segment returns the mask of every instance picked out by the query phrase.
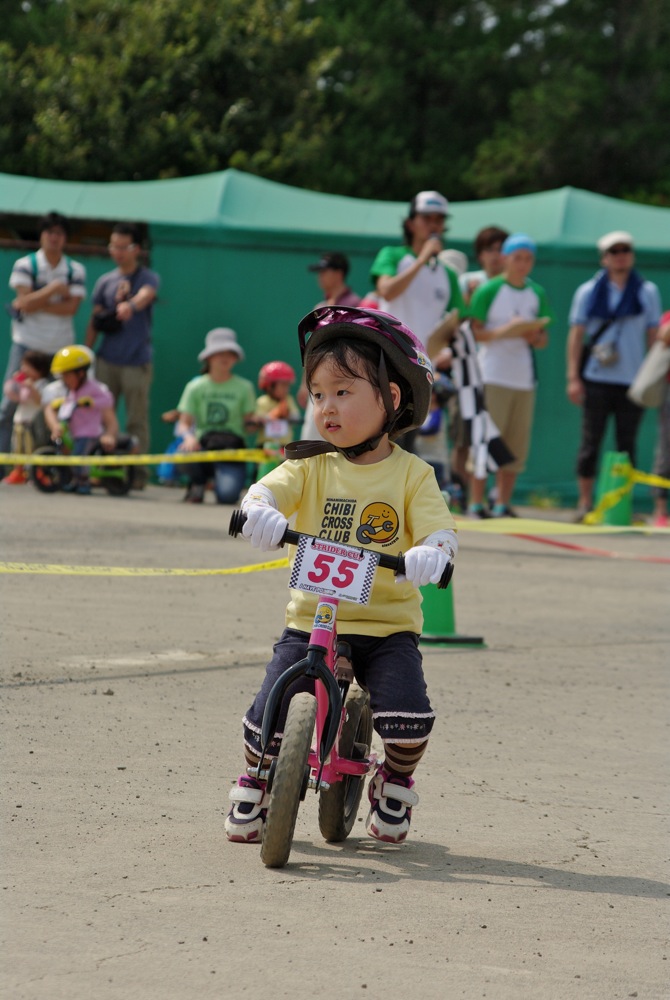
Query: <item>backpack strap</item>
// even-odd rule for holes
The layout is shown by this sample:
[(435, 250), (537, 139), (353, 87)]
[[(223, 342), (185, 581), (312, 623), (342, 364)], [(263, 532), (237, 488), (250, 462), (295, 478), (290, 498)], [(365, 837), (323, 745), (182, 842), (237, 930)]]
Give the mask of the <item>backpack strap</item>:
[[(37, 282), (38, 270), (37, 256), (37, 252), (32, 252), (28, 255), (30, 263), (34, 286)], [(67, 284), (70, 285), (73, 283), (73, 267), (72, 260), (68, 257), (64, 255), (67, 265)]]

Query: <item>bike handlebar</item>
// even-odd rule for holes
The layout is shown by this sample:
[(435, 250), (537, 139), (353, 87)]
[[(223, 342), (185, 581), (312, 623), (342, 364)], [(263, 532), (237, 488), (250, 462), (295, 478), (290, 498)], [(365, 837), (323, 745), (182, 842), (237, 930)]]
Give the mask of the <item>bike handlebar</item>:
[[(405, 571), (405, 564), (403, 554), (393, 555), (380, 553), (378, 563), (381, 567), (392, 570), (397, 575), (403, 575)], [(241, 533), (247, 518), (242, 510), (237, 509), (232, 512), (229, 527), (229, 534), (234, 537)], [(297, 532), (287, 527), (283, 537), (279, 543), (282, 547), (287, 544), (297, 545), (302, 537), (312, 540), (315, 536), (304, 533)], [(453, 575), (454, 565), (450, 561), (445, 568), (437, 585), (438, 589), (446, 589)], [(358, 546), (348, 546), (362, 552), (369, 551)]]

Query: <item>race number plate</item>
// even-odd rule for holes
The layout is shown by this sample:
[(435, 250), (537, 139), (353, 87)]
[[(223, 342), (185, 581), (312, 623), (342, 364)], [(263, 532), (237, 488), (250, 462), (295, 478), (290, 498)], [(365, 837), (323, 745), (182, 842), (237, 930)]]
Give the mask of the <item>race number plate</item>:
[(364, 605), (368, 603), (379, 558), (378, 554), (317, 538), (312, 539), (302, 536), (299, 542), (289, 584), (290, 588), (337, 598), (341, 600)]
[(266, 420), (265, 427), (265, 439), (275, 441), (280, 440), (289, 434), (290, 426), (288, 421), (284, 419)]

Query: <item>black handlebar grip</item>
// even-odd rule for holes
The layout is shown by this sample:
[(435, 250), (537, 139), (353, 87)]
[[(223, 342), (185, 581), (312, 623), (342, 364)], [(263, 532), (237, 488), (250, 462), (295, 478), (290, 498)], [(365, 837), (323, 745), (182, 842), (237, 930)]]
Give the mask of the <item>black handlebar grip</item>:
[[(246, 514), (240, 509), (235, 509), (232, 514), (229, 525), (229, 534), (234, 537), (241, 533), (244, 525), (247, 519)], [(291, 544), (297, 545), (301, 534), (291, 530), (288, 526), (280, 543), (282, 547), (287, 541)]]
[(242, 530), (242, 528), (246, 520), (246, 515), (239, 509), (235, 509), (231, 516), (229, 526), (229, 535), (236, 537)]
[(454, 570), (454, 566), (453, 562), (449, 562), (445, 568), (439, 581), (437, 585), (438, 589), (446, 589), (450, 582), (453, 575)]

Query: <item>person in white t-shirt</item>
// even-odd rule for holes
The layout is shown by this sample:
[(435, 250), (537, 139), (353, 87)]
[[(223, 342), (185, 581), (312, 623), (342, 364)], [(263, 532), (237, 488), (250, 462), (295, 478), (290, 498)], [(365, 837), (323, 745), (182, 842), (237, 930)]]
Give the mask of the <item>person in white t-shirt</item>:
[[(446, 312), (452, 314), (455, 324), (464, 313), (464, 304), (459, 286), (457, 272), (440, 260), (449, 212), (449, 203), (443, 195), (436, 191), (421, 191), (412, 199), (407, 217), (403, 221), (404, 244), (381, 247), (372, 265), (370, 275), (379, 298), (378, 308), (388, 312), (401, 321), (422, 343), (432, 359), (434, 348), (431, 337), (444, 321)], [(403, 436), (399, 443), (409, 451), (413, 451), (416, 434), (411, 432)]]
[(497, 226), (487, 226), (479, 231), (474, 240), (473, 246), (476, 258), (480, 265), (480, 269), (472, 271), (465, 270), (459, 277), (459, 285), (466, 305), (469, 303), (477, 287), (486, 281), (498, 276), (502, 272), (504, 265), (504, 258), (502, 254), (502, 245), (509, 235), (507, 231)]
[(442, 262), (438, 256), (443, 249), (443, 238), (446, 231), (449, 206), (447, 199), (437, 191), (421, 191), (411, 202), (408, 215), (403, 222), (404, 246), (384, 246), (378, 253), (373, 263), (370, 274), (379, 297), (379, 308), (392, 314), (411, 330), (426, 347), (429, 337), (442, 321), (446, 312), (456, 309), (463, 315), (463, 301), (456, 272)]
[[(469, 308), (472, 332), (480, 345), (478, 357), (483, 382), (486, 408), (515, 459), (498, 469), (496, 475), (497, 497), (493, 512), (494, 517), (515, 516), (510, 504), (517, 476), (524, 468), (529, 449), (534, 409), (536, 380), (534, 350), (546, 347), (548, 342), (547, 327), (553, 318), (544, 289), (529, 277), (534, 264), (537, 250), (534, 241), (522, 232), (508, 236), (503, 245), (504, 265), (503, 273), (475, 289)], [(469, 515), (480, 518), (488, 515), (483, 504), (486, 480), (473, 477)]]
[[(29, 350), (35, 350), (51, 355), (76, 340), (73, 319), (86, 294), (86, 271), (82, 264), (65, 256), (64, 249), (69, 230), (69, 221), (59, 213), (51, 212), (42, 218), (39, 228), (40, 246), (38, 250), (16, 260), (11, 273), (9, 283), (16, 296), (10, 307), (12, 318), (12, 344), (9, 354), (4, 382), (19, 368), (23, 355)], [(7, 453), (10, 447), (13, 419), (16, 403), (4, 395), (0, 407), (0, 452)]]

